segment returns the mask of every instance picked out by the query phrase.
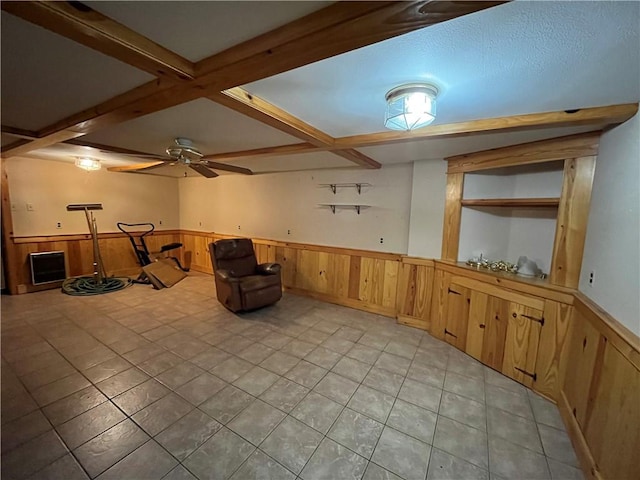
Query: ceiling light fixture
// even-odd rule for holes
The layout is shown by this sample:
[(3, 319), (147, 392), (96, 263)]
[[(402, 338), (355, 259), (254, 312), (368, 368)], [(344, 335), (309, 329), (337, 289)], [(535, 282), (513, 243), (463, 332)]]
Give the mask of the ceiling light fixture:
[(83, 169), (87, 171), (93, 171), (100, 170), (101, 165), (99, 160), (87, 157), (77, 157), (75, 161), (76, 166)]
[(436, 97), (438, 93), (438, 89), (434, 86), (430, 84), (406, 84), (397, 87), (389, 91), (385, 97), (387, 104), (385, 116), (385, 127), (392, 130), (401, 130), (408, 131), (426, 126), (435, 120), (436, 112)]

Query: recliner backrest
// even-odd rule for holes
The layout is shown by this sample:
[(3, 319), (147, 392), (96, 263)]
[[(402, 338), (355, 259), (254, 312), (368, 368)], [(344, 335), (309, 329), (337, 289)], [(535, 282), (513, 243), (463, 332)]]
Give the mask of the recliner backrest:
[(221, 269), (229, 271), (232, 276), (237, 277), (241, 277), (255, 274), (257, 263), (251, 239), (239, 238), (241, 239), (226, 239), (216, 241), (213, 245), (213, 255), (214, 253), (213, 263), (216, 270)]

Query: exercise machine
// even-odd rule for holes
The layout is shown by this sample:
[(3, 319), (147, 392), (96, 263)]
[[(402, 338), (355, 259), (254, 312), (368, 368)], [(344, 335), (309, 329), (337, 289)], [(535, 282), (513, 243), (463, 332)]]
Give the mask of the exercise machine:
[(62, 283), (62, 291), (67, 294), (72, 295), (94, 295), (112, 292), (129, 286), (132, 282), (129, 278), (107, 277), (99, 246), (97, 222), (93, 214), (92, 210), (103, 210), (102, 203), (70, 204), (66, 206), (67, 211), (84, 211), (91, 236), (93, 249), (93, 275), (68, 278)]
[[(117, 222), (117, 228), (127, 235), (133, 247), (136, 256), (141, 267), (144, 267), (161, 258), (168, 258), (175, 262), (178, 267), (185, 272), (189, 272), (188, 268), (183, 267), (177, 257), (168, 255), (168, 252), (183, 247), (182, 243), (176, 242), (161, 246), (160, 251), (150, 252), (146, 244), (145, 237), (150, 234), (156, 229), (154, 223), (142, 223), (132, 224)], [(150, 283), (145, 273), (143, 271), (135, 281), (137, 283)]]

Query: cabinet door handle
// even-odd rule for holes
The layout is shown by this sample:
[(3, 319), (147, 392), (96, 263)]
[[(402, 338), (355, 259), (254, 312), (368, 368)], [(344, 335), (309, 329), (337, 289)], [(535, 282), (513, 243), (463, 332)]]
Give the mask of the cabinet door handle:
[(459, 338), (451, 332), (449, 331), (445, 328), (444, 333), (449, 335), (455, 338)]
[(533, 373), (528, 372), (518, 367), (514, 367), (514, 369), (532, 378), (534, 382), (537, 380), (537, 375), (535, 372)]
[(448, 293), (457, 295), (461, 295), (461, 293), (455, 291), (450, 288), (448, 288)]
[(485, 324), (481, 324), (480, 323), (479, 328), (483, 329), (487, 327), (486, 326)]

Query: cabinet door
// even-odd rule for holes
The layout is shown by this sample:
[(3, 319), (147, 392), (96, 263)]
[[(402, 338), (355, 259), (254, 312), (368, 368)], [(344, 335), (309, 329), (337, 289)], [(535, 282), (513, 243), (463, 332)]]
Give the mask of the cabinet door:
[(481, 361), (486, 365), (499, 371), (503, 369), (503, 363), (505, 347), (505, 341), (507, 332), (510, 302), (493, 296), (487, 296), (485, 315), (485, 324), (483, 341), (482, 346)]
[(540, 333), (543, 321), (542, 311), (512, 302), (509, 306), (510, 314), (508, 318), (508, 323), (502, 371), (506, 375), (531, 388), (536, 377), (535, 369)]
[(453, 283), (448, 286), (447, 299), (447, 313), (444, 334), (445, 341), (461, 350), (465, 351), (470, 300), (469, 293), (469, 289)]
[(487, 320), (487, 307), (489, 300), (489, 295), (478, 291), (472, 290), (470, 295), (469, 318), (467, 332), (466, 345), (465, 352), (477, 360), (482, 361), (482, 353)]

